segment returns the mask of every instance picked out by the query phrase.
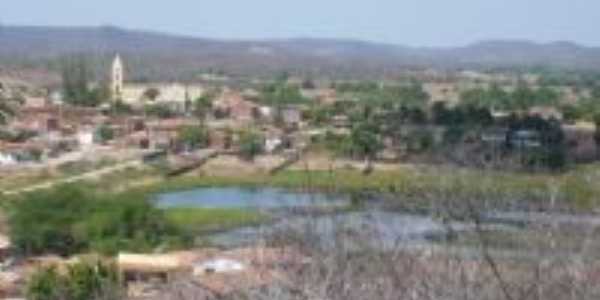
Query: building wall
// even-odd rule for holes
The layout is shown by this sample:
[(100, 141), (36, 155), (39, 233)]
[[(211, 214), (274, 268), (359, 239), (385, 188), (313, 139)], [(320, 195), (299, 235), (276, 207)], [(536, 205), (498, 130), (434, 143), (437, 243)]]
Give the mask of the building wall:
[(134, 106), (142, 106), (150, 100), (145, 99), (144, 94), (146, 90), (153, 88), (157, 89), (160, 93), (154, 103), (178, 103), (182, 105), (188, 100), (192, 101), (203, 95), (205, 90), (203, 86), (197, 85), (185, 85), (177, 83), (169, 84), (160, 83), (156, 84), (127, 84), (123, 87), (122, 96), (123, 102)]
[(147, 99), (145, 99), (144, 94), (148, 89), (155, 88), (160, 92), (156, 100), (157, 103), (167, 103), (182, 107), (186, 100), (193, 100), (203, 95), (205, 90), (203, 86), (197, 85), (186, 85), (179, 83), (164, 83), (142, 84), (125, 84), (124, 64), (119, 55), (117, 55), (113, 62), (111, 70), (111, 88), (114, 98), (122, 100), (125, 103), (134, 106), (141, 106), (145, 104)]

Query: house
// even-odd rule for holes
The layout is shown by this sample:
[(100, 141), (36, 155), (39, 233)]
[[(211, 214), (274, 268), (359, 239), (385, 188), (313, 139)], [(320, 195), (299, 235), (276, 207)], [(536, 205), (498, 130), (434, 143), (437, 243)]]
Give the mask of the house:
[[(222, 251), (214, 249), (202, 249), (191, 251), (177, 252), (162, 254), (138, 254), (122, 253), (118, 255), (117, 265), (130, 291), (140, 283), (150, 283), (158, 281), (161, 283), (186, 282), (193, 286), (193, 299), (203, 299), (199, 295), (211, 294), (218, 298), (227, 296), (237, 292), (255, 288), (261, 288), (285, 279), (289, 272), (294, 272), (309, 261), (307, 257), (290, 248), (272, 248), (256, 247)], [(153, 299), (162, 299), (157, 293)], [(153, 289), (159, 293), (161, 289)]]
[(284, 145), (284, 139), (282, 131), (274, 128), (272, 128), (267, 131), (265, 135), (264, 146), (264, 150), (268, 153), (273, 153)]
[(508, 134), (508, 144), (513, 147), (520, 149), (525, 149), (538, 148), (542, 146), (540, 134), (537, 130), (529, 130), (523, 129), (521, 130), (517, 130)]
[(91, 147), (94, 143), (95, 132), (93, 128), (91, 127), (87, 127), (80, 129), (77, 133), (77, 139), (79, 146), (83, 148), (87, 148)]
[(546, 120), (553, 119), (557, 120), (561, 120), (563, 119), (563, 115), (561, 111), (559, 111), (556, 107), (542, 106), (536, 106), (529, 109), (528, 114), (531, 116), (536, 116), (542, 118)]
[(199, 260), (206, 259), (217, 252), (213, 249), (206, 249), (201, 251), (192, 251), (176, 252), (164, 254), (145, 254), (119, 253), (117, 260), (117, 265), (126, 283), (132, 281), (137, 281), (152, 278), (158, 278), (167, 283), (171, 279), (178, 273), (185, 272), (192, 272), (194, 262)]
[(12, 245), (11, 241), (9, 237), (5, 235), (0, 235), (0, 261), (4, 261), (7, 257), (9, 257), (12, 247)]
[(16, 129), (39, 132), (48, 132), (65, 130), (70, 128), (72, 130), (82, 124), (89, 124), (98, 122), (102, 117), (100, 110), (93, 108), (76, 107), (59, 105), (47, 105), (42, 107), (22, 107), (18, 112), (16, 119), (11, 126)]
[(349, 117), (346, 115), (339, 114), (332, 117), (332, 125), (337, 128), (349, 128), (351, 127), (351, 123)]
[[(148, 135), (147, 135), (149, 147), (155, 149), (161, 149), (166, 150), (175, 148), (178, 137), (179, 130), (183, 127), (190, 126), (197, 126), (198, 124), (197, 120), (181, 118), (176, 119), (158, 120), (146, 123)], [(139, 143), (144, 143), (142, 139)]]
[(481, 133), (480, 138), (481, 141), (485, 143), (495, 145), (499, 145), (505, 143), (506, 143), (507, 140), (508, 130), (504, 129), (490, 129)]
[(47, 104), (47, 99), (44, 97), (37, 97), (31, 96), (28, 96), (24, 97), (24, 101), (25, 100), (23, 105), (26, 107), (37, 107), (37, 108), (46, 106)]
[(6, 153), (0, 152), (0, 166), (13, 165), (17, 164), (17, 160), (16, 156), (11, 153)]
[(228, 128), (222, 129), (214, 129), (209, 131), (209, 144), (211, 148), (216, 149), (223, 150), (227, 150), (232, 147), (233, 139), (233, 135), (232, 130)]
[(237, 92), (229, 90), (225, 90), (213, 101), (213, 108), (215, 111), (215, 116), (218, 118), (230, 118), (239, 122), (252, 122), (260, 112), (258, 106), (252, 102), (245, 100), (241, 94)]
[(258, 108), (259, 113), (261, 118), (265, 120), (272, 120), (274, 116), (274, 109), (270, 106), (263, 105)]
[(321, 89), (301, 89), (300, 92), (302, 97), (316, 101), (324, 105), (333, 105), (337, 100), (337, 93), (335, 89), (329, 88), (323, 88)]
[(294, 106), (287, 106), (289, 107), (285, 107), (280, 110), (281, 119), (285, 125), (296, 128), (300, 127), (302, 120), (302, 112), (301, 108)]
[(39, 143), (28, 142), (26, 143), (0, 143), (0, 165), (9, 166), (14, 165), (21, 162), (39, 161), (42, 157), (44, 149), (48, 149), (46, 145)]

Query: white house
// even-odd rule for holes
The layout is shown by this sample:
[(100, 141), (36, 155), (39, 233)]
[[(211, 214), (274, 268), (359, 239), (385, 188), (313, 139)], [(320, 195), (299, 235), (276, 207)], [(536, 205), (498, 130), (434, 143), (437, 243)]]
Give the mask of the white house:
[(17, 163), (17, 161), (13, 155), (12, 154), (4, 153), (0, 152), (0, 166), (13, 165)]

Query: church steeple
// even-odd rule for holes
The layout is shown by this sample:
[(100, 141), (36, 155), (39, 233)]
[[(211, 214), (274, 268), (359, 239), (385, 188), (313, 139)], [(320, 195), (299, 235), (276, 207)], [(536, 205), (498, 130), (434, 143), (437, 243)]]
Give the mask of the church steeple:
[(113, 99), (117, 100), (122, 98), (123, 85), (124, 81), (124, 75), (123, 64), (120, 55), (116, 54), (112, 64), (111, 73), (111, 90)]

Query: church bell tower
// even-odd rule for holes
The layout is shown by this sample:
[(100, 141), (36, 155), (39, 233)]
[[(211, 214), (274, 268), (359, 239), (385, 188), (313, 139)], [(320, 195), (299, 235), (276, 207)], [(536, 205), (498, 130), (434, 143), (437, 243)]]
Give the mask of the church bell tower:
[(113, 99), (118, 100), (122, 99), (124, 76), (123, 64), (121, 58), (119, 54), (117, 54), (114, 59), (112, 64), (111, 73), (111, 91)]

